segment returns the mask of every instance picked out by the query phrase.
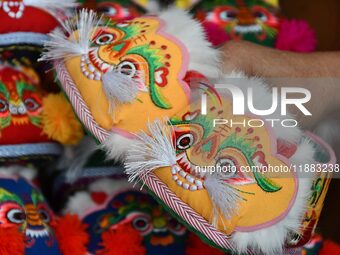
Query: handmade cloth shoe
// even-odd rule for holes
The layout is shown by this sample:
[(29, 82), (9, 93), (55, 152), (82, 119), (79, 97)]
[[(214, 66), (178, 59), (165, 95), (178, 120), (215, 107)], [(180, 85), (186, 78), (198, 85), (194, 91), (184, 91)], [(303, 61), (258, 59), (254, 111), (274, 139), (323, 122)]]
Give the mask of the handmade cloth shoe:
[[(72, 30), (73, 26), (67, 27), (69, 37), (59, 31), (51, 34), (52, 40), (46, 43), (46, 50), (43, 60), (56, 60), (56, 66), (58, 77), (78, 116), (84, 125), (99, 142), (107, 144), (108, 148), (115, 145), (116, 151), (112, 152), (112, 158), (120, 158), (133, 141), (134, 133), (146, 129), (147, 120), (151, 121), (164, 116), (172, 116), (179, 112), (189, 101), (189, 87), (185, 79), (187, 72), (192, 69), (211, 77), (218, 76), (218, 53), (209, 47), (209, 43), (204, 40), (204, 33), (199, 24), (188, 17), (185, 13), (178, 10), (170, 10), (157, 17), (143, 17), (120, 23), (101, 26), (98, 22), (94, 13), (82, 10), (78, 18), (78, 30)], [(172, 22), (175, 15), (177, 17), (176, 22)]]
[[(62, 149), (58, 142), (66, 144), (68, 143), (77, 142), (82, 134), (82, 127), (75, 117), (71, 107), (64, 97), (49, 95), (42, 89), (39, 76), (33, 69), (25, 67), (18, 68), (7, 65), (0, 65), (0, 158), (1, 164), (6, 164), (30, 160), (41, 160), (55, 157), (61, 154)], [(55, 101), (55, 96), (59, 99)], [(67, 131), (72, 129), (72, 133)], [(53, 112), (58, 111), (58, 113)]]
[[(88, 241), (85, 245), (78, 242), (72, 244), (86, 248), (85, 252), (77, 254), (124, 254), (128, 255), (161, 254), (185, 254), (185, 247), (187, 231), (179, 222), (168, 214), (150, 195), (133, 188), (126, 182), (125, 178), (120, 180), (116, 180), (104, 178), (99, 178), (88, 186), (87, 190), (76, 192), (69, 200), (64, 211), (67, 214), (75, 214), (79, 216), (85, 226), (87, 226)], [(65, 249), (64, 255), (72, 254), (73, 250)], [(64, 236), (68, 240), (67, 231)]]
[[(217, 77), (216, 84), (236, 84), (245, 94), (249, 87), (256, 91), (253, 101), (255, 105), (267, 109), (271, 107), (271, 95), (261, 80), (247, 78), (241, 74), (232, 74), (218, 77), (218, 52), (212, 49), (204, 39), (202, 28), (182, 11), (169, 10), (158, 17), (143, 17), (113, 25), (97, 26), (93, 13), (81, 12), (78, 24), (79, 31), (73, 31), (69, 26), (68, 37), (60, 33), (52, 33), (52, 41), (48, 44), (44, 59), (55, 60), (58, 76), (81, 121), (103, 146), (110, 158), (127, 161), (126, 167), (131, 181), (142, 180), (164, 204), (169, 209), (205, 240), (223, 249), (244, 252), (251, 250), (269, 254), (276, 254), (284, 250), (307, 242), (319, 216), (329, 181), (329, 174), (308, 176), (303, 178), (291, 169), (290, 165), (307, 165), (319, 161), (330, 167), (334, 164), (334, 155), (322, 142), (302, 133), (298, 128), (287, 128), (279, 124), (271, 128), (267, 126), (270, 121), (260, 118), (267, 125), (256, 128), (245, 127), (213, 126), (210, 119), (230, 119), (250, 121), (252, 115), (237, 116), (232, 115), (232, 103), (226, 95), (221, 95), (211, 86), (209, 80)], [(195, 167), (232, 165), (236, 166), (255, 166), (262, 170), (244, 174), (238, 171), (229, 175), (209, 173), (203, 175), (195, 172)], [(189, 83), (191, 88), (191, 98), (196, 99), (196, 91), (204, 91), (210, 96), (209, 117), (200, 114), (201, 101), (196, 101), (189, 107)], [(177, 132), (173, 133), (171, 128), (167, 129), (157, 122), (148, 129), (146, 124), (167, 116)], [(284, 174), (263, 172), (261, 167), (269, 165), (290, 169)], [(275, 112), (267, 117), (284, 122), (283, 116)], [(143, 132), (149, 133), (141, 136), (143, 142), (138, 142), (137, 136), (131, 134)], [(159, 28), (161, 20), (165, 23), (163, 30)], [(174, 147), (172, 136), (177, 137)], [(123, 157), (129, 149), (128, 158)], [(309, 197), (311, 188), (315, 192)]]
[(221, 1), (217, 0), (215, 1), (202, 1), (194, 7), (193, 12), (198, 19), (203, 22), (205, 29), (210, 40), (216, 46), (228, 40), (246, 40), (268, 46), (283, 50), (302, 52), (307, 52), (314, 51), (316, 47), (316, 38), (315, 33), (306, 21), (288, 20), (278, 16), (278, 8), (263, 0), (250, 1), (244, 0), (227, 0)]
[[(227, 250), (247, 253), (253, 251), (266, 254), (280, 254), (290, 248), (294, 249), (306, 243), (311, 237), (318, 221), (330, 180), (332, 170), (335, 166), (335, 156), (331, 149), (319, 139), (308, 133), (302, 134), (297, 127), (284, 128), (279, 124), (274, 126), (262, 117), (251, 115), (249, 109), (242, 115), (232, 115), (233, 103), (229, 96), (216, 94), (208, 100), (207, 114), (201, 114), (201, 100), (194, 102), (178, 116), (169, 120), (170, 126), (157, 122), (149, 127), (150, 136), (146, 133), (139, 135), (141, 143), (133, 145), (126, 159), (126, 171), (130, 176), (130, 181), (138, 180), (147, 185), (154, 194), (158, 196), (166, 207), (186, 222), (192, 230), (212, 243)], [(245, 93), (248, 86), (255, 90), (254, 104), (262, 109), (271, 105), (271, 96), (260, 79), (242, 80), (221, 79), (218, 84), (234, 84)], [(279, 113), (275, 113), (268, 118), (280, 121), (284, 118)], [(323, 167), (323, 171), (309, 171), (309, 167)], [(213, 120), (220, 120), (216, 126)], [(208, 94), (213, 95), (212, 91)]]
[[(28, 255), (48, 254), (55, 255), (61, 255), (53, 228), (56, 223), (56, 219), (46, 202), (44, 197), (38, 189), (27, 180), (17, 175), (12, 175), (12, 168), (0, 168), (0, 217), (1, 255), (23, 254)], [(15, 172), (22, 174), (28, 172), (24, 169)]]
[(132, 19), (142, 15), (146, 11), (133, 1), (120, 0), (116, 1), (100, 0), (87, 0), (85, 1), (79, 1), (83, 6), (91, 9), (95, 11), (100, 15), (103, 15), (113, 21), (122, 21)]
[(58, 20), (63, 18), (63, 13), (67, 8), (76, 6), (75, 1), (71, 0), (5, 0), (1, 0), (0, 4), (0, 60), (14, 65), (20, 64), (34, 68), (39, 74), (43, 75), (45, 68), (41, 63), (37, 63), (41, 50), (44, 41), (49, 39), (47, 34), (57, 27), (60, 24)]

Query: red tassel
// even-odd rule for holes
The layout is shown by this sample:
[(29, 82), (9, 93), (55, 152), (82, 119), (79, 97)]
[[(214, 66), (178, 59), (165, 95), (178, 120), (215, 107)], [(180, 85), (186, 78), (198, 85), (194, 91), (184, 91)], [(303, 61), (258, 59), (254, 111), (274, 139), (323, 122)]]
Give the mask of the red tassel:
[(102, 234), (102, 242), (101, 244), (104, 248), (96, 253), (99, 255), (146, 255), (146, 250), (142, 243), (143, 242), (143, 238), (138, 231), (133, 228), (130, 223), (118, 227), (117, 229), (107, 231)]
[(65, 255), (87, 255), (87, 250), (86, 246), (89, 241), (89, 237), (87, 231), (86, 233), (87, 226), (81, 222), (78, 216), (74, 215), (66, 215), (59, 219), (55, 227), (55, 231), (58, 242), (61, 252)]
[(186, 250), (186, 255), (224, 255), (224, 253), (219, 250), (208, 245), (203, 242), (195, 235), (191, 233), (190, 233), (187, 241)]
[(1, 242), (0, 249), (0, 255), (23, 255), (25, 252), (25, 247), (24, 234), (20, 232), (19, 231), (16, 227), (9, 228), (5, 228), (1, 227), (0, 230), (0, 238)]

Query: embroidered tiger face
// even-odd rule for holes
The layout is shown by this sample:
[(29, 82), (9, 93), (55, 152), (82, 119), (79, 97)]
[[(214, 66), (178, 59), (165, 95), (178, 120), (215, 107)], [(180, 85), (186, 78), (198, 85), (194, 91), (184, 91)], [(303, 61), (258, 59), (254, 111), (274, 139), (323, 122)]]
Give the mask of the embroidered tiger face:
[(169, 215), (150, 195), (135, 191), (127, 191), (118, 194), (110, 200), (105, 209), (95, 211), (84, 218), (83, 222), (89, 226), (88, 231), (90, 235), (90, 242), (88, 246), (91, 253), (97, 253), (101, 248), (101, 237), (103, 233), (111, 230), (120, 231), (124, 231), (124, 226), (129, 225), (134, 229), (136, 233), (143, 237), (143, 241), (142, 245), (146, 248), (146, 254), (170, 254), (175, 251), (179, 254), (182, 254), (184, 250), (185, 237), (187, 233), (186, 228), (182, 225), (174, 218)]
[[(89, 109), (95, 121), (106, 130), (118, 130), (122, 133), (144, 130), (146, 125), (146, 120), (153, 120), (159, 117), (172, 115), (187, 103), (186, 86), (181, 79), (186, 65), (185, 58), (179, 57), (185, 55), (185, 51), (174, 40), (170, 40), (168, 35), (164, 33), (159, 18), (144, 17), (114, 24), (109, 23), (105, 26), (99, 26), (93, 29), (90, 48), (88, 53), (65, 60), (67, 69), (82, 97)], [(76, 31), (74, 36), (78, 36)]]
[(60, 254), (55, 236), (51, 226), (53, 225), (55, 220), (53, 214), (49, 208), (42, 194), (25, 180), (21, 178), (12, 179), (0, 178), (0, 227), (8, 228), (11, 227), (15, 227), (25, 235), (25, 245), (26, 249), (25, 254), (35, 254), (39, 253), (52, 254)]
[(247, 40), (270, 46), (274, 46), (275, 41), (279, 25), (279, 20), (275, 15), (275, 10), (267, 3), (261, 0), (251, 1), (253, 0), (227, 0), (225, 1), (214, 1), (204, 2), (197, 8), (197, 12), (196, 14), (199, 19), (216, 24), (225, 30), (225, 31), (233, 40)]
[(40, 86), (40, 81), (36, 73), (31, 69), (26, 68), (21, 70), (7, 66), (0, 67), (0, 131), (1, 133), (0, 144), (18, 143), (44, 141), (48, 141), (48, 138), (42, 134), (41, 116), (42, 108), (42, 98), (44, 93)]
[[(224, 97), (222, 106), (212, 102), (209, 103), (207, 115), (201, 115), (200, 104), (193, 104), (190, 109), (170, 120), (174, 130), (172, 141), (176, 155), (176, 163), (170, 167), (157, 169), (153, 172), (163, 182), (182, 200), (220, 230), (230, 235), (236, 230), (240, 231), (244, 230), (248, 231), (258, 229), (265, 224), (270, 224), (279, 220), (288, 213), (295, 200), (298, 183), (294, 172), (289, 170), (289, 161), (276, 153), (277, 149), (269, 130), (265, 127), (253, 127), (247, 124), (252, 118), (248, 116), (232, 116), (232, 102)], [(219, 125), (214, 125), (214, 119), (230, 121)], [(276, 167), (275, 171), (270, 170), (269, 166)], [(231, 125), (230, 119), (234, 123), (239, 123)], [(145, 149), (150, 147), (150, 143)]]

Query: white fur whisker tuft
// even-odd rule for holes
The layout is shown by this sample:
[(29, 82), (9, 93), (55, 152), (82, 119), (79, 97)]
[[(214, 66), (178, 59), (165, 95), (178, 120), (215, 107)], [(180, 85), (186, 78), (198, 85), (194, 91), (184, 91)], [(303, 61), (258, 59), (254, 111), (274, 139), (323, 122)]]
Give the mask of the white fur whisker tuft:
[(79, 4), (74, 0), (25, 0), (23, 1), (26, 6), (35, 6), (41, 8), (45, 8), (49, 10), (49, 9), (56, 10), (54, 9), (64, 10), (68, 8), (73, 8), (79, 6)]
[(176, 164), (176, 150), (172, 141), (173, 127), (166, 122), (168, 122), (165, 118), (163, 121), (157, 120), (153, 123), (148, 123), (148, 128), (150, 135), (144, 132), (138, 135), (137, 134), (139, 141), (135, 144), (133, 144), (131, 149), (128, 152), (126, 156), (125, 171), (128, 176), (129, 174), (129, 182), (135, 182), (142, 181), (143, 184), (148, 174), (156, 169), (163, 167), (171, 166)]
[[(140, 84), (145, 82), (142, 77), (138, 76), (139, 78), (130, 77), (130, 76), (122, 72), (123, 70), (114, 69), (104, 74), (102, 80), (104, 92), (105, 94), (112, 103), (127, 103), (131, 102), (135, 99), (138, 92)], [(127, 72), (130, 70), (126, 70)]]
[(229, 219), (238, 212), (238, 203), (242, 198), (237, 190), (230, 186), (219, 176), (215, 174), (216, 175), (208, 175), (205, 181), (205, 187), (210, 197), (213, 204), (213, 215), (212, 224), (216, 227), (218, 223), (218, 219), (224, 217), (227, 219)]
[(74, 19), (70, 19), (62, 22), (63, 29), (58, 28), (49, 34), (50, 36), (50, 40), (45, 42), (44, 47), (44, 51), (39, 61), (50, 61), (70, 58), (76, 56), (86, 54), (89, 52), (94, 34), (97, 28), (101, 23), (102, 17), (98, 18), (97, 14), (91, 10), (82, 9), (79, 13), (77, 13)]

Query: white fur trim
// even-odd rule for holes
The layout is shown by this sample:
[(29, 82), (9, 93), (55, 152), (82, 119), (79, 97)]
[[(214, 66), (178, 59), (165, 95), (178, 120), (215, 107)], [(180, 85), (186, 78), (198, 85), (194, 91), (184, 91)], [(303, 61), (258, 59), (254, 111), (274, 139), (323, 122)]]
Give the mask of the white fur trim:
[(28, 180), (28, 181), (32, 181), (36, 178), (37, 174), (37, 170), (32, 168), (25, 167), (17, 165), (13, 165), (13, 166), (4, 167), (0, 167), (0, 175), (2, 176), (6, 176), (10, 177), (19, 176), (24, 178)]
[(91, 210), (96, 208), (99, 206), (91, 199), (91, 192), (104, 192), (109, 197), (113, 196), (124, 190), (128, 190), (133, 189), (133, 186), (125, 180), (119, 180), (119, 181), (107, 178), (99, 179), (91, 184), (86, 191), (80, 191), (69, 197), (66, 205), (64, 211), (63, 209), (63, 214), (69, 213), (76, 214), (81, 217), (87, 214)]
[(50, 10), (58, 9), (63, 10), (64, 10), (68, 8), (74, 8), (78, 6), (79, 4), (74, 0), (25, 0), (23, 1), (26, 6), (34, 6), (40, 8), (44, 8)]
[(333, 118), (328, 118), (317, 125), (314, 131), (320, 137), (326, 142), (333, 146), (337, 144), (340, 140), (340, 132), (339, 134), (340, 128), (340, 120), (339, 122), (340, 115), (335, 115), (337, 116), (333, 116)]
[(189, 53), (189, 69), (197, 71), (201, 73), (209, 78), (215, 78), (219, 77), (220, 73), (219, 66), (220, 55), (217, 50), (212, 48), (211, 45), (206, 38), (205, 32), (199, 22), (195, 20), (190, 16), (188, 12), (174, 8), (170, 8), (170, 9), (161, 13), (159, 17), (166, 22), (166, 27), (165, 31), (170, 34), (174, 36), (184, 44), (187, 49)]
[(78, 192), (69, 198), (64, 210), (63, 209), (63, 214), (76, 214), (81, 217), (84, 216), (87, 211), (97, 206), (92, 200), (91, 196), (90, 195), (87, 191), (82, 191)]
[(113, 160), (118, 162), (122, 162), (129, 148), (134, 144), (137, 142), (133, 139), (130, 139), (120, 135), (112, 133), (100, 146), (100, 148), (104, 150), (108, 159)]
[[(230, 74), (224, 75), (221, 80), (218, 81), (219, 84), (231, 84), (238, 87), (243, 91), (244, 95), (247, 95), (248, 88), (252, 88), (254, 92), (253, 96), (254, 107), (257, 109), (268, 109), (272, 104), (272, 92), (269, 88), (269, 86), (265, 83), (263, 79), (255, 77), (248, 77), (241, 72), (233, 72)], [(277, 138), (282, 139), (288, 142), (293, 143), (298, 143), (303, 134), (299, 128), (289, 128), (281, 126), (280, 122), (275, 122), (273, 130)], [(276, 119), (280, 120), (287, 119), (294, 119), (294, 117), (288, 113), (287, 116), (282, 116), (280, 110), (281, 112), (279, 105), (277, 109), (273, 114), (267, 116), (266, 115), (264, 119)], [(217, 89), (222, 94), (230, 94), (229, 90), (225, 89)], [(249, 114), (249, 110), (246, 103), (245, 109)], [(271, 126), (271, 121), (267, 121), (268, 125)], [(263, 119), (261, 115), (259, 119)]]

